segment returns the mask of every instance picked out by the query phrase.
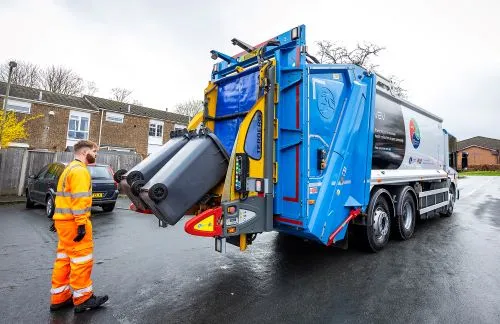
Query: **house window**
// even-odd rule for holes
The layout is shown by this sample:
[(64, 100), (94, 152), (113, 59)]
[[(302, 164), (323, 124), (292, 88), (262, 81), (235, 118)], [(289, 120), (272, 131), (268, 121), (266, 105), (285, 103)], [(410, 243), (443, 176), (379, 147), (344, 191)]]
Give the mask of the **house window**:
[(122, 114), (114, 113), (110, 112), (106, 112), (106, 121), (118, 123), (123, 123), (124, 121), (124, 115)]
[(88, 139), (89, 135), (90, 114), (86, 113), (77, 112), (71, 111), (68, 126), (68, 139), (78, 140), (83, 139)]
[(164, 125), (152, 122), (151, 122), (149, 126), (149, 136), (154, 137), (163, 137), (163, 126)]
[(6, 110), (12, 111), (29, 114), (31, 110), (31, 103), (27, 102), (20, 101), (18, 100), (8, 99), (7, 101)]

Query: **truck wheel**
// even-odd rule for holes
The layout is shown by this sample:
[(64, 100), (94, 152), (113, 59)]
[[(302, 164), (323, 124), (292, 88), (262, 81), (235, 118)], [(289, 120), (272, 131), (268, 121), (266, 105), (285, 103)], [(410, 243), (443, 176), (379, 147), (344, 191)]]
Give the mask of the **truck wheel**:
[(416, 205), (409, 187), (405, 187), (402, 191), (399, 198), (397, 207), (394, 228), (395, 232), (398, 238), (402, 240), (407, 240), (413, 235), (415, 226), (416, 216)]
[(391, 212), (389, 206), (389, 204), (382, 193), (386, 190), (380, 189), (372, 196), (368, 209), (368, 225), (363, 228), (364, 235), (362, 235), (364, 246), (368, 251), (377, 252), (381, 250), (388, 242), (390, 236), (391, 222)]
[(455, 190), (453, 186), (450, 186), (449, 190), (449, 194), (451, 198), (449, 204), (448, 204), (446, 212), (440, 214), (446, 217), (448, 217), (452, 216), (454, 210), (454, 206), (456, 199)]

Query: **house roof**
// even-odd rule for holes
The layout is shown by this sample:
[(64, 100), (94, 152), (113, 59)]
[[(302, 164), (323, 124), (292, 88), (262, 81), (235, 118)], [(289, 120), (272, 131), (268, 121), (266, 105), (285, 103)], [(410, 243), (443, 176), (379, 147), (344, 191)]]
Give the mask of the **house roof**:
[[(90, 104), (80, 97), (73, 96), (55, 93), (48, 91), (27, 87), (11, 84), (9, 96), (41, 102), (66, 106), (71, 107), (84, 109), (91, 110), (95, 110)], [(3, 82), (0, 82), (0, 96), (5, 96), (6, 94), (7, 83)], [(41, 93), (41, 100), (40, 97), (40, 92)]]
[(178, 114), (156, 109), (144, 107), (132, 104), (124, 103), (107, 99), (91, 96), (84, 96), (87, 100), (93, 104), (98, 108), (120, 113), (128, 113), (136, 115), (143, 116), (150, 118), (162, 120), (167, 120), (182, 124), (188, 124), (189, 120), (189, 117), (184, 115)]
[[(130, 111), (128, 111), (129, 104), (102, 98), (91, 96), (86, 96), (80, 97), (61, 94), (56, 93), (39, 89), (12, 84), (10, 90), (10, 96), (40, 102), (96, 111), (97, 108), (126, 114), (128, 113), (149, 118), (161, 120), (166, 120), (181, 124), (188, 124), (190, 120), (188, 116), (151, 108), (130, 104)], [(0, 96), (5, 96), (7, 84), (6, 82), (0, 82)]]
[(500, 140), (498, 139), (489, 138), (480, 136), (478, 136), (457, 142), (458, 150), (462, 150), (468, 147), (473, 146), (477, 146), (493, 150), (500, 150)]

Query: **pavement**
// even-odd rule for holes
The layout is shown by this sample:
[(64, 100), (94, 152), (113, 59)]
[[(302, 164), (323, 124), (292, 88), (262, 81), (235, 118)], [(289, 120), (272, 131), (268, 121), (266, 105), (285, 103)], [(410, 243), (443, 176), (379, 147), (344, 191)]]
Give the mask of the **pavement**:
[(26, 201), (25, 197), (23, 196), (6, 195), (4, 196), (0, 196), (0, 205), (12, 204), (25, 203)]
[(155, 216), (135, 213), (126, 209), (128, 202), (122, 199), (115, 212), (105, 213), (95, 207), (92, 217), (95, 241), (93, 283), (96, 294), (109, 294), (110, 301), (99, 310), (76, 314), (69, 310), (49, 313), (50, 278), (57, 240), (56, 234), (47, 231), (50, 222), (44, 215), (44, 209), (25, 210), (23, 205), (0, 205), (0, 323), (258, 323), (480, 323), (500, 323), (500, 177), (468, 177), (460, 180), (461, 196), (455, 207), (455, 214), (449, 218), (436, 218), (419, 222), (413, 238), (408, 241), (391, 241), (384, 250), (376, 254), (369, 254), (356, 249), (340, 250), (273, 233), (260, 234), (252, 246), (243, 253), (228, 244), (226, 254), (215, 253), (213, 239), (196, 237), (184, 233), (182, 220), (175, 227), (159, 228)]

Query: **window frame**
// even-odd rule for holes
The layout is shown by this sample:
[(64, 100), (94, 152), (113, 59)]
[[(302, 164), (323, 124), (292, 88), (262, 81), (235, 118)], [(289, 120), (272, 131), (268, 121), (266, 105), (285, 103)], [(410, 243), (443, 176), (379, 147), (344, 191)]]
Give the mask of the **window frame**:
[[(67, 139), (72, 140), (87, 140), (89, 139), (90, 131), (90, 124), (91, 118), (90, 113), (86, 113), (75, 111), (70, 111), (70, 112), (68, 120), (67, 135)], [(87, 120), (87, 130), (82, 130), (81, 125), (82, 118), (86, 118)], [(71, 129), (71, 121), (76, 121), (76, 129), (74, 130)], [(84, 133), (84, 137), (82, 138), (77, 138), (76, 133)], [(70, 136), (70, 132), (71, 132), (75, 133), (75, 136)]]
[[(12, 111), (17, 113), (30, 114), (31, 114), (32, 103), (16, 99), (10, 98), (9, 98), (6, 103), (6, 111)], [(11, 107), (12, 103), (19, 103), (22, 105), (17, 105), (17, 107), (21, 107), (25, 104), (28, 109), (28, 111), (24, 111), (13, 108)], [(13, 106), (16, 107), (16, 105)]]
[[(160, 121), (152, 120), (150, 120), (148, 130), (148, 135), (149, 137), (158, 138), (163, 138), (164, 132), (164, 122)], [(153, 133), (154, 133), (154, 135), (150, 135)], [(160, 134), (158, 133), (160, 130)]]
[[(106, 111), (108, 112), (106, 112), (105, 121), (109, 122), (118, 123), (119, 123), (123, 124), (125, 115), (113, 112)], [(121, 118), (121, 120), (117, 120), (120, 118)]]

